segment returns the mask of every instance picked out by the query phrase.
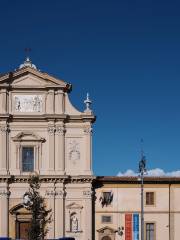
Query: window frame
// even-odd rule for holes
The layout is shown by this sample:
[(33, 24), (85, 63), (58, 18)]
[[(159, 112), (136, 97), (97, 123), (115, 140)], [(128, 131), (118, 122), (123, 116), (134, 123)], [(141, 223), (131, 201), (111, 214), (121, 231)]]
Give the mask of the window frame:
[[(155, 191), (145, 191), (145, 200), (144, 198), (145, 202), (145, 206), (148, 207), (156, 206), (156, 195)], [(153, 193), (153, 204), (147, 204), (147, 193)]]
[[(113, 222), (113, 216), (111, 215), (101, 215), (101, 223), (104, 224), (112, 224)], [(110, 217), (111, 220), (109, 221), (103, 221), (103, 217)]]
[(154, 221), (148, 222), (150, 221), (146, 222), (145, 223), (144, 229), (145, 235), (145, 240), (147, 240), (147, 230), (146, 232), (147, 228), (147, 225), (150, 224), (154, 224), (154, 239), (152, 240), (156, 240), (156, 222)]
[[(31, 173), (35, 171), (36, 156), (36, 152), (35, 145), (26, 144), (24, 145), (25, 144), (21, 145), (20, 152), (21, 160), (20, 158), (21, 172), (24, 173)], [(33, 150), (33, 170), (31, 171), (24, 171), (23, 168), (23, 148), (32, 148)]]

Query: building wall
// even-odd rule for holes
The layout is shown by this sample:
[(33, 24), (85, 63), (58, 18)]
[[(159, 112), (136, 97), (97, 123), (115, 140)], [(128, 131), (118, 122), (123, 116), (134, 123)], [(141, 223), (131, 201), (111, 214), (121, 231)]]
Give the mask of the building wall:
[[(118, 235), (118, 232), (115, 233), (115, 239), (119, 240), (122, 239), (122, 240), (126, 239), (125, 222), (125, 214), (139, 214), (139, 236), (140, 238), (141, 228), (140, 220), (141, 214), (141, 199), (140, 184), (130, 184), (128, 183), (124, 184), (114, 183), (116, 184), (108, 183), (104, 183), (102, 187), (96, 189), (95, 217), (95, 224), (96, 228), (95, 231), (96, 239), (100, 239), (101, 231), (99, 234), (99, 230), (105, 231), (103, 228), (110, 228), (117, 232), (119, 227), (122, 228), (123, 226), (123, 236)], [(155, 239), (158, 240), (164, 239), (171, 240), (178, 240), (179, 228), (178, 226), (180, 215), (178, 200), (180, 196), (180, 184), (161, 184), (155, 183), (153, 184), (145, 184), (144, 189), (144, 219), (145, 223), (155, 223)], [(102, 192), (107, 192), (110, 191), (113, 193), (113, 198), (112, 203), (106, 206), (102, 206), (101, 201)], [(146, 192), (155, 192), (155, 204), (152, 206), (146, 206), (145, 196)], [(103, 223), (101, 219), (103, 215), (112, 217), (112, 222), (108, 223)], [(121, 181), (119, 177), (119, 182)], [(133, 222), (132, 225), (133, 228)]]

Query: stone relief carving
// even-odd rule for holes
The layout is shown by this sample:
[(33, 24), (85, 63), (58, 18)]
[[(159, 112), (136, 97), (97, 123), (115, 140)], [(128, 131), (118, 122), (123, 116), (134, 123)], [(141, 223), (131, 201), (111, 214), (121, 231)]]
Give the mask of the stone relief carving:
[(8, 126), (0, 126), (0, 132), (3, 133), (9, 132), (9, 130)]
[(5, 190), (0, 190), (0, 197), (9, 197), (10, 193), (9, 191)]
[(65, 128), (63, 127), (58, 126), (60, 127), (56, 127), (56, 131), (58, 135), (64, 135), (65, 133)]
[(86, 197), (91, 197), (93, 194), (93, 192), (91, 191), (83, 191), (83, 195)]
[(56, 129), (54, 129), (56, 128), (52, 126), (51, 128), (49, 125), (48, 129), (48, 133), (51, 135), (53, 135)]
[(73, 162), (72, 163), (75, 165), (76, 164), (79, 159), (80, 161), (80, 152), (79, 147), (80, 149), (79, 142), (76, 141), (78, 140), (73, 139), (75, 140), (71, 140), (69, 143), (69, 160)]
[(46, 190), (46, 194), (44, 195), (52, 197), (53, 196), (62, 196), (63, 197), (65, 193), (62, 191)]
[(87, 134), (92, 134), (92, 129), (93, 131), (92, 127), (88, 127), (84, 128), (84, 133)]
[(42, 112), (42, 96), (40, 95), (15, 95), (14, 98), (14, 110), (17, 112)]

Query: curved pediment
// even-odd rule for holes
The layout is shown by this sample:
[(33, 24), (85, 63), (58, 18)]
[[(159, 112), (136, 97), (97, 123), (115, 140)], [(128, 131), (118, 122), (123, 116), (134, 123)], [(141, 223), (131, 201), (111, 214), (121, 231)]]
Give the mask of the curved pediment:
[(12, 215), (26, 214), (30, 214), (30, 211), (23, 207), (25, 206), (21, 203), (19, 204), (18, 204), (12, 207), (9, 211)]
[(96, 231), (100, 233), (112, 234), (117, 232), (118, 231), (114, 229), (107, 226), (102, 228)]
[(83, 207), (83, 206), (74, 202), (66, 206), (67, 209), (82, 209)]
[(25, 132), (21, 132), (14, 137), (12, 137), (13, 141), (19, 142), (22, 141), (34, 141), (45, 142), (45, 139), (32, 132), (28, 131), (23, 131)]

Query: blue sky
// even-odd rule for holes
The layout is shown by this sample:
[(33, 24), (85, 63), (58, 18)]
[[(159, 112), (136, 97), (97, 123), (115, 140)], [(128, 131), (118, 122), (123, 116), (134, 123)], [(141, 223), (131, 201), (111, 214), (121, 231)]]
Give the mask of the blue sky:
[(82, 110), (84, 109), (83, 101), (88, 90), (93, 101), (93, 109), (98, 118), (94, 128), (93, 151), (93, 163), (95, 175), (116, 175), (119, 171), (123, 172), (127, 169), (137, 170), (140, 156), (140, 139), (144, 138), (144, 148), (149, 169), (162, 168), (167, 172), (180, 169), (180, 10), (180, 1), (172, 1), (116, 0), (93, 0), (89, 1), (83, 0), (64, 0), (42, 1), (2, 0), (0, 8), (0, 73), (15, 69), (25, 58), (24, 48), (28, 47), (32, 48), (31, 59), (40, 69), (60, 77), (73, 84), (73, 90), (71, 94), (71, 99), (75, 106)]

